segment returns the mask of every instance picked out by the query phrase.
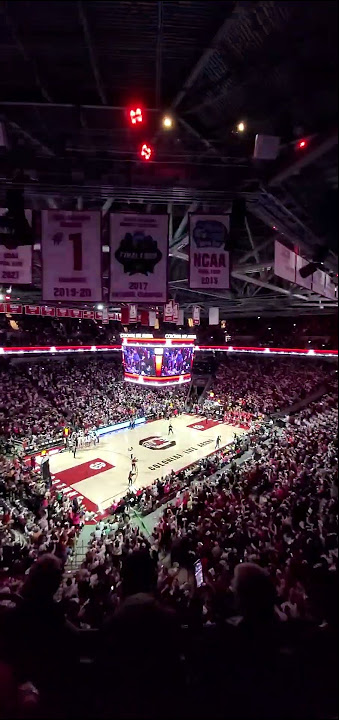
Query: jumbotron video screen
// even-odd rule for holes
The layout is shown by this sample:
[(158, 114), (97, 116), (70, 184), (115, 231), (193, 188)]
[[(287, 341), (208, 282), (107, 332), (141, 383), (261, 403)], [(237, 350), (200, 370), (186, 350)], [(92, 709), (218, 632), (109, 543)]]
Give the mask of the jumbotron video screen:
[(194, 346), (166, 347), (150, 347), (146, 345), (127, 346), (122, 348), (122, 353), (125, 379), (131, 381), (151, 385), (165, 385), (190, 382), (194, 351)]

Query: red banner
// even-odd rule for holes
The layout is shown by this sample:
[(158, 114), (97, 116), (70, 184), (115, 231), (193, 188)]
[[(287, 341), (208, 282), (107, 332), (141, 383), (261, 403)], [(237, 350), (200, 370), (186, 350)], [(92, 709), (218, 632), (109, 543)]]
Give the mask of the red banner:
[(141, 310), (140, 317), (141, 326), (142, 325), (148, 327), (149, 325), (149, 312), (146, 310)]
[(21, 314), (22, 314), (23, 310), (23, 306), (21, 304), (9, 303), (0, 303), (0, 313)]
[[(44, 317), (51, 317), (64, 318), (68, 317), (75, 318), (80, 318), (92, 320), (96, 319), (107, 323), (110, 320), (121, 322), (121, 313), (114, 311), (108, 311), (105, 317), (102, 311), (84, 310), (60, 307), (33, 305), (29, 305), (23, 306), (22, 304), (10, 303), (0, 303), (0, 313), (22, 314), (25, 310), (25, 314), (32, 315), (40, 315)], [(136, 306), (130, 306), (135, 309), (134, 312), (134, 316), (137, 309)], [(137, 320), (140, 321), (140, 317), (137, 313)], [(129, 319), (125, 322), (132, 322), (134, 321)]]
[(40, 315), (40, 306), (38, 305), (25, 305), (25, 314), (32, 315)]
[(7, 305), (7, 312), (8, 312), (12, 314), (22, 314), (23, 310), (23, 304), (9, 303)]
[(55, 307), (43, 306), (41, 308), (41, 315), (47, 317), (55, 317)]
[(56, 308), (56, 316), (60, 318), (70, 317), (69, 316), (69, 312), (70, 312), (68, 308)]

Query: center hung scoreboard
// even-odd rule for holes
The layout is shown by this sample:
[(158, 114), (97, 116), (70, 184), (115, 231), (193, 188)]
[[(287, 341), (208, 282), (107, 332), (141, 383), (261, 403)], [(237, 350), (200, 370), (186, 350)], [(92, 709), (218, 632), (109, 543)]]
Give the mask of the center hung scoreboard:
[(163, 338), (155, 338), (145, 335), (124, 335), (122, 339), (122, 359), (124, 370), (124, 377), (126, 381), (151, 386), (168, 386), (190, 382), (191, 378), (196, 336), (190, 335), (167, 335)]

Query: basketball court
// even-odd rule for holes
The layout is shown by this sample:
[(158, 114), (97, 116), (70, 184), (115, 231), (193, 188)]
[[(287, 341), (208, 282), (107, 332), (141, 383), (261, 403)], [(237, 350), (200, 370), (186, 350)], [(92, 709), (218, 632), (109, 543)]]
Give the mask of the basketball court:
[(50, 464), (54, 487), (61, 490), (72, 498), (77, 496), (84, 504), (87, 509), (94, 512), (106, 510), (112, 503), (124, 495), (128, 488), (128, 475), (131, 468), (131, 454), (137, 458), (137, 472), (132, 486), (137, 489), (149, 485), (157, 478), (164, 476), (173, 469), (175, 473), (214, 452), (217, 435), (221, 436), (220, 448), (232, 443), (235, 434), (242, 435), (246, 430), (197, 416), (183, 415), (172, 419), (173, 434), (169, 434), (169, 421), (159, 420), (140, 425), (134, 429), (122, 430), (100, 438), (100, 443), (94, 447), (78, 449), (75, 460), (71, 452), (64, 452), (50, 457)]

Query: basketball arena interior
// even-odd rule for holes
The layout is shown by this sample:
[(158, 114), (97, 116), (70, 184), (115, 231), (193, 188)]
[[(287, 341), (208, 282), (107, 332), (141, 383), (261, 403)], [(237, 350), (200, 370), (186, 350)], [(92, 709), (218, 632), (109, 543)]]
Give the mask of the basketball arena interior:
[(338, 172), (337, 167), (338, 7), (336, 1), (99, 0), (0, 1), (0, 719), (171, 720), (217, 718), (221, 720), (335, 720), (338, 716), (337, 599), (338, 563)]

